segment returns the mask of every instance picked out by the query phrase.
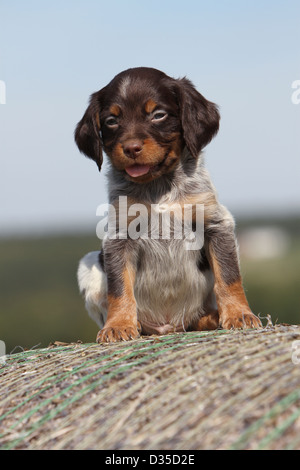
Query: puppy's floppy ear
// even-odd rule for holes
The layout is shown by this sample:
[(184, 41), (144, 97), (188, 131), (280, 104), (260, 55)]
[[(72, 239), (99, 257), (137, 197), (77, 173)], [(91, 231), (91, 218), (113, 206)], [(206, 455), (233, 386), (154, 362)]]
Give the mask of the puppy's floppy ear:
[(80, 151), (95, 161), (100, 172), (103, 160), (102, 151), (102, 144), (100, 136), (100, 120), (99, 116), (100, 108), (100, 97), (102, 90), (91, 95), (89, 105), (83, 117), (76, 126), (75, 133), (75, 141)]
[(181, 123), (183, 130), (183, 135), (186, 145), (192, 156), (197, 157), (202, 149), (209, 143), (218, 131), (220, 117), (217, 106), (213, 103), (207, 100), (199, 93), (188, 79), (185, 78), (176, 80), (177, 90), (177, 96), (180, 108)]

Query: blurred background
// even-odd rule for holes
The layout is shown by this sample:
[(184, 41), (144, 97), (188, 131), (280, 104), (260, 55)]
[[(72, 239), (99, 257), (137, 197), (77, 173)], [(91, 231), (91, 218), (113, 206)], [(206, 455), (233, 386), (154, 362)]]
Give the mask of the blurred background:
[(249, 2), (245, 0), (212, 1), (192, 0), (113, 1), (89, 0), (40, 1), (2, 0), (0, 6), (0, 155), (1, 162), (0, 209), (0, 339), (6, 343), (7, 352), (47, 345), (53, 341), (94, 341), (98, 328), (87, 316), (75, 282), (78, 260), (89, 251), (98, 249), (96, 207), (106, 202), (105, 166), (100, 175), (95, 164), (80, 154), (73, 141), (74, 127), (84, 113), (90, 94), (106, 85), (117, 73), (130, 67), (148, 66), (157, 68), (176, 78), (187, 76), (204, 96), (219, 105), (222, 118), (220, 132), (205, 152), (206, 163), (218, 192), (220, 201), (230, 209), (236, 219), (245, 289), (253, 311), (264, 316), (271, 315), (273, 322), (299, 323), (300, 315), (300, 138), (300, 95), (292, 86), (300, 77), (300, 31), (299, 26), (300, 4), (298, 0)]

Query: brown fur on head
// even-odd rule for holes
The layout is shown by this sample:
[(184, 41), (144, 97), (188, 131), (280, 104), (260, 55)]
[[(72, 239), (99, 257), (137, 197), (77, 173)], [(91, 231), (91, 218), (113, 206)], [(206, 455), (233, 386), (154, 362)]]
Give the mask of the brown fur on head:
[(172, 171), (176, 166), (182, 154), (182, 150), (186, 146), (191, 154), (196, 158), (200, 152), (210, 141), (217, 132), (219, 127), (219, 115), (216, 105), (205, 99), (186, 78), (176, 80), (155, 69), (142, 67), (127, 70), (117, 75), (106, 87), (91, 95), (90, 103), (83, 117), (76, 127), (75, 139), (80, 151), (96, 162), (100, 171), (102, 163), (102, 148), (107, 154), (116, 170), (123, 172), (125, 178), (138, 183), (148, 182)]

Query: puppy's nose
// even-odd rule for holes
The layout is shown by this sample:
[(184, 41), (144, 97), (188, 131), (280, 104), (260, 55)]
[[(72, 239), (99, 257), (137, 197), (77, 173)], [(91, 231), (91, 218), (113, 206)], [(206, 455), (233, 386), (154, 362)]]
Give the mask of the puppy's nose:
[(132, 140), (127, 142), (123, 145), (123, 150), (125, 155), (129, 158), (135, 159), (139, 156), (142, 151), (142, 143), (139, 141)]

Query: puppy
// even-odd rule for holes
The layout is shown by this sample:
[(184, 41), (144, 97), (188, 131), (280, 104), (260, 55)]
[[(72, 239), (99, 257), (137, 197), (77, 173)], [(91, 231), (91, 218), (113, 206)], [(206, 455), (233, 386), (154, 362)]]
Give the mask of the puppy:
[[(101, 252), (88, 253), (80, 262), (78, 276), (80, 290), (85, 296), (86, 307), (90, 315), (100, 326), (97, 342), (112, 342), (136, 338), (141, 334), (164, 334), (175, 331), (200, 330), (260, 327), (262, 323), (250, 310), (242, 285), (233, 219), (227, 209), (219, 203), (208, 173), (205, 168), (201, 151), (218, 132), (220, 118), (217, 106), (203, 97), (186, 78), (176, 80), (155, 69), (140, 67), (127, 70), (117, 75), (106, 87), (91, 95), (89, 106), (75, 130), (75, 140), (80, 151), (95, 161), (100, 171), (103, 149), (109, 158), (109, 202), (118, 218), (115, 236), (105, 238)], [(191, 235), (197, 238), (196, 223), (197, 206), (203, 209), (201, 230), (203, 242), (190, 248), (187, 237), (177, 235), (185, 227), (184, 212), (186, 207), (190, 208)], [(157, 222), (167, 210), (171, 214), (167, 225), (169, 236), (164, 236), (165, 226)], [(134, 221), (137, 231), (143, 226), (139, 236), (130, 237), (130, 226)], [(136, 207), (143, 207), (137, 220), (131, 215)], [(155, 224), (149, 221), (154, 212), (157, 216)], [(122, 216), (122, 231), (119, 225)]]

